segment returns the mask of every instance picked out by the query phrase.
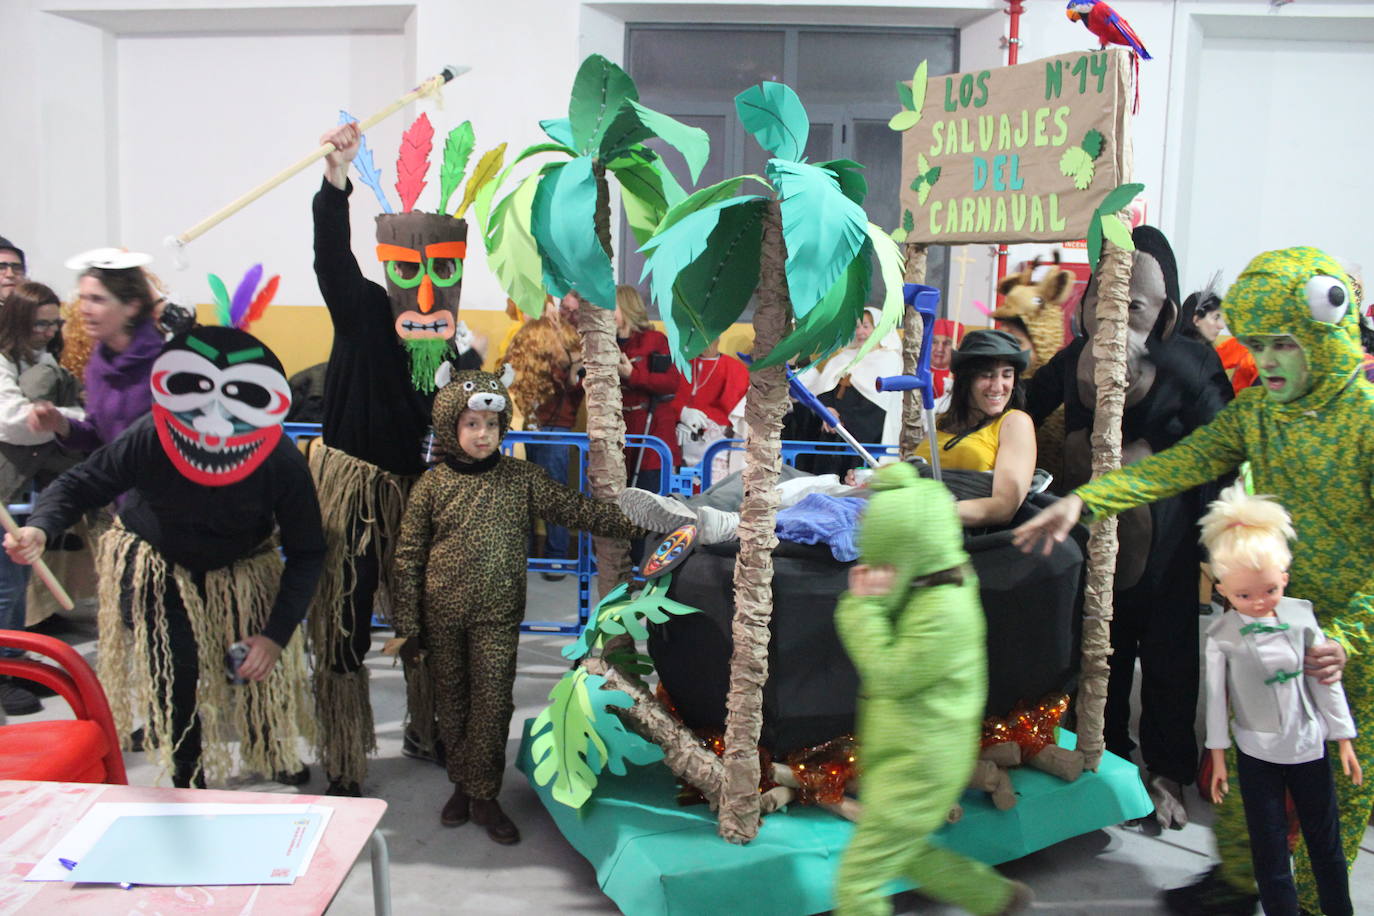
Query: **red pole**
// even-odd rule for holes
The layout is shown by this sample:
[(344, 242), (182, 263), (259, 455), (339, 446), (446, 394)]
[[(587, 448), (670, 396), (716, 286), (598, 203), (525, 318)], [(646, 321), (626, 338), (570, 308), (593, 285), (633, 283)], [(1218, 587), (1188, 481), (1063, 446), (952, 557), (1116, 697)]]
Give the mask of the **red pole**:
[[(1020, 40), (1019, 35), (1019, 20), (1024, 10), (1022, 0), (1006, 0), (1008, 5), (1005, 11), (1009, 18), (1009, 37), (1007, 41), (1008, 65), (1015, 65), (1018, 61)], [(1003, 242), (997, 247), (997, 263), (996, 280), (1006, 275), (1009, 250)], [(1000, 305), (1001, 296), (997, 296), (996, 304)]]

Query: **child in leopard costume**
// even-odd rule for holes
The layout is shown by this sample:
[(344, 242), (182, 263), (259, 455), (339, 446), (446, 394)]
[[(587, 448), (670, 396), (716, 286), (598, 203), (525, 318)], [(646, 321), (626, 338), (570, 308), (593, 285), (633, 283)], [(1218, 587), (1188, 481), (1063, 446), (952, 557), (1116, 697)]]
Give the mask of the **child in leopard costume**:
[(459, 826), (471, 817), (499, 844), (518, 843), (519, 832), (496, 801), (505, 767), (505, 747), (514, 706), (512, 693), (520, 622), (524, 616), (526, 592), (526, 544), (534, 518), (607, 537), (638, 539), (649, 534), (631, 523), (614, 504), (599, 503), (553, 480), (537, 465), (501, 454), (499, 448), (511, 420), (510, 395), (494, 374), (472, 370), (456, 372), (434, 399), (433, 428), (448, 457), (420, 478), (409, 496), (394, 559), (396, 639), (387, 647), (413, 665), (423, 656), (432, 672), (449, 777), (456, 788), (440, 814), (444, 826)]

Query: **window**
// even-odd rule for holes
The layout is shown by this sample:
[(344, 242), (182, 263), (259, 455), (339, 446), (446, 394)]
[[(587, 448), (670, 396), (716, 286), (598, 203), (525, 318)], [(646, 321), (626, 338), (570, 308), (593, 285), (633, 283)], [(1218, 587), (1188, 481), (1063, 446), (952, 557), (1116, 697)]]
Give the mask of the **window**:
[[(812, 120), (805, 153), (811, 162), (849, 157), (865, 165), (870, 190), (863, 206), (873, 222), (889, 230), (898, 227), (901, 136), (886, 126), (898, 107), (895, 82), (909, 79), (919, 60), (928, 59), (931, 75), (958, 70), (958, 32), (951, 29), (839, 29), (828, 27), (633, 25), (627, 27), (627, 70), (637, 83), (643, 104), (708, 132), (712, 152), (697, 185), (707, 186), (734, 175), (763, 173), (768, 157), (738, 121), (732, 99), (742, 90), (763, 80), (783, 82), (796, 89)], [(622, 221), (619, 256), (621, 282), (638, 283), (644, 266), (634, 238)], [(945, 246), (930, 247), (926, 282), (944, 289), (948, 274), (948, 252)], [(693, 188), (680, 155), (667, 150), (665, 160), (684, 188)], [(874, 302), (880, 301), (881, 284), (875, 281)]]

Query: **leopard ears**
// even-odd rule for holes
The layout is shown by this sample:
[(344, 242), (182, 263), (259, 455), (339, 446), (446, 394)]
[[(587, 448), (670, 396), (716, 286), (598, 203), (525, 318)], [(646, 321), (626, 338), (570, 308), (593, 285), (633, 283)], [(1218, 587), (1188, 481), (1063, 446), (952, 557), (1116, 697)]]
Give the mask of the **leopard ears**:
[[(436, 371), (434, 379), (436, 390), (441, 389), (451, 382), (454, 369), (453, 363), (449, 360), (445, 360)], [(515, 377), (515, 371), (511, 363), (505, 363), (499, 378), (501, 383), (508, 388), (513, 384)]]

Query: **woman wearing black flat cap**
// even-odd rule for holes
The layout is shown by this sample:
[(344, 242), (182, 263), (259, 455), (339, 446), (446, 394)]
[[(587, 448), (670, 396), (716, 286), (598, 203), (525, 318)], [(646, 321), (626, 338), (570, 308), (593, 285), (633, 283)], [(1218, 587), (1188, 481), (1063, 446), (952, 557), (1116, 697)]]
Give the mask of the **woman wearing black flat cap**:
[[(1034, 473), (1037, 455), (1033, 421), (1022, 409), (1024, 398), (1019, 376), (1028, 367), (1029, 355), (1013, 335), (1001, 330), (976, 329), (967, 333), (951, 358), (953, 383), (950, 407), (937, 423), (937, 443), (941, 468), (993, 472), (992, 495), (958, 501), (958, 516), (965, 527), (983, 527), (1007, 524), (1027, 496)], [(915, 454), (929, 460), (929, 442), (923, 442)]]

